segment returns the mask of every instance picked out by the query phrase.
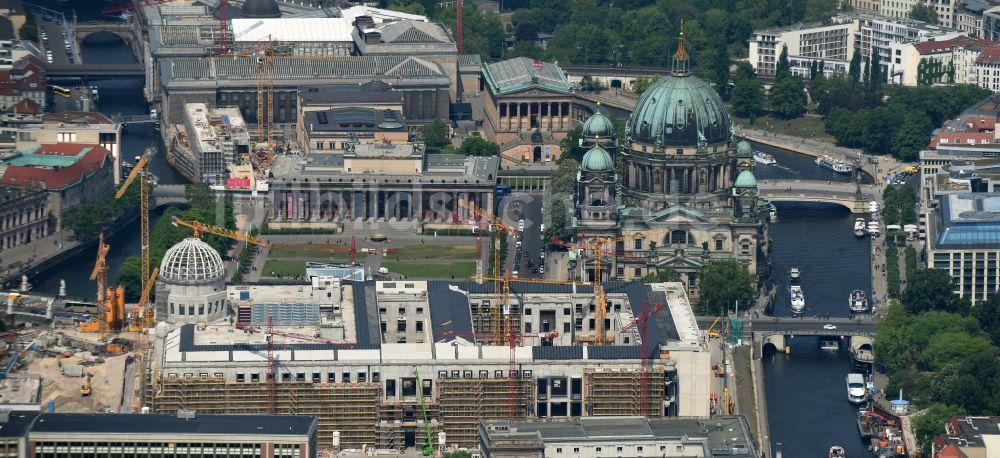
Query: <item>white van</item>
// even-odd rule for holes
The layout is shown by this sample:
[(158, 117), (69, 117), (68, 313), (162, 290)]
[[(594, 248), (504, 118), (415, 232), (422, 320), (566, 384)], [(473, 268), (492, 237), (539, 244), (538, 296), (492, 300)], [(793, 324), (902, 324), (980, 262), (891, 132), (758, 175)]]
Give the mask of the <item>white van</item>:
[(379, 267), (377, 270), (378, 273), (383, 275), (387, 275), (389, 274), (389, 270), (385, 267)]

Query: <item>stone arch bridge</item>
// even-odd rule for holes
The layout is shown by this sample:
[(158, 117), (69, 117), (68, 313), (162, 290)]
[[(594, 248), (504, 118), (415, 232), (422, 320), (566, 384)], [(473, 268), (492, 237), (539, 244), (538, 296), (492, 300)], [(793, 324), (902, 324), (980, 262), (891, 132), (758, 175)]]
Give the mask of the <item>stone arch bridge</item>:
[(188, 204), (186, 196), (185, 185), (166, 185), (163, 184), (154, 186), (151, 198), (151, 208), (157, 208), (162, 206), (173, 205)]
[(868, 211), (868, 202), (881, 200), (879, 194), (875, 192), (872, 185), (864, 185), (860, 186), (853, 182), (834, 182), (814, 180), (758, 180), (757, 184), (761, 196), (773, 202), (789, 201), (802, 202), (816, 202), (837, 204), (845, 207), (853, 213), (860, 214)]
[(745, 321), (744, 336), (749, 335), (752, 340), (752, 353), (755, 358), (760, 358), (766, 346), (771, 346), (777, 351), (784, 351), (788, 340), (798, 336), (809, 336), (832, 337), (849, 340), (852, 353), (858, 349), (872, 351), (873, 340), (877, 327), (876, 322), (868, 319), (831, 318), (827, 319), (783, 317), (761, 317), (763, 318)]

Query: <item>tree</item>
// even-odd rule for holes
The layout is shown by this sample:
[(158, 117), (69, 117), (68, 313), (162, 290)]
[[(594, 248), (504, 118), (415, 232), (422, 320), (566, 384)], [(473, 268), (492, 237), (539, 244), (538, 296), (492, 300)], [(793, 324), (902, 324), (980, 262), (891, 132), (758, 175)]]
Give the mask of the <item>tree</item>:
[(721, 315), (738, 303), (745, 309), (750, 306), (755, 294), (755, 280), (752, 275), (739, 261), (733, 260), (710, 261), (702, 267), (699, 273), (699, 290), (701, 297), (701, 307), (703, 312), (714, 315)]
[(448, 137), (448, 126), (439, 119), (435, 118), (432, 122), (422, 127), (421, 132), (427, 148), (428, 152), (439, 152), (445, 145), (449, 144)]
[(788, 59), (788, 53), (787, 46), (783, 44), (782, 48), (776, 67), (776, 72), (775, 76), (777, 81), (787, 78), (792, 76), (790, 66)]
[(912, 426), (917, 443), (921, 450), (924, 456), (930, 456), (932, 443), (938, 436), (945, 433), (945, 424), (954, 416), (958, 416), (963, 414), (961, 409), (953, 406), (949, 406), (941, 404), (932, 404), (920, 414), (916, 416), (912, 420)]
[(936, 12), (933, 7), (919, 2), (917, 2), (911, 9), (909, 15), (910, 19), (925, 22), (929, 24), (938, 24), (938, 17)]
[(737, 80), (734, 86), (732, 100), (734, 113), (739, 116), (751, 118), (752, 123), (759, 112), (763, 111), (765, 103), (765, 97), (764, 88), (761, 82), (755, 78)]
[(500, 152), (500, 148), (498, 144), (487, 140), (478, 135), (472, 135), (464, 140), (458, 150), (459, 154), (467, 156), (499, 156)]
[(524, 57), (535, 59), (542, 59), (544, 55), (544, 49), (543, 49), (532, 41), (517, 41), (512, 48), (507, 50), (506, 55), (507, 58)]
[(421, 15), (427, 15), (426, 9), (423, 5), (417, 2), (411, 2), (405, 3), (400, 0), (393, 0), (386, 5), (386, 9), (412, 14)]
[(1000, 345), (1000, 294), (991, 294), (986, 301), (978, 302), (971, 310), (973, 315), (979, 323), (982, 329), (990, 338), (994, 345)]
[(137, 302), (141, 294), (141, 258), (138, 256), (131, 256), (124, 261), (119, 269), (114, 283), (122, 285), (125, 293), (126, 301), (132, 303)]
[(937, 269), (919, 269), (914, 273), (913, 278), (907, 278), (907, 286), (902, 296), (901, 300), (911, 314), (934, 310), (958, 313), (964, 313), (968, 310), (960, 310), (961, 302), (955, 293), (951, 276), (948, 271)]
[(647, 283), (677, 282), (681, 281), (680, 274), (672, 268), (668, 267), (659, 270), (655, 273), (651, 273), (641, 278), (640, 282)]
[(19, 39), (38, 42), (39, 38), (38, 33), (38, 27), (35, 15), (31, 11), (25, 10), (25, 21), (18, 30)]
[(861, 75), (861, 71), (862, 57), (860, 52), (854, 52), (851, 60), (849, 64), (848, 79), (852, 82), (857, 83), (860, 79)]
[(555, 171), (552, 176), (550, 183), (551, 188), (554, 193), (571, 196), (575, 194), (576, 181), (576, 177), (580, 167), (580, 163), (572, 159), (566, 159), (559, 162)]
[(521, 23), (518, 23), (515, 30), (515, 39), (518, 41), (526, 41), (533, 42), (537, 39), (538, 33), (538, 29), (537, 24), (530, 22), (525, 22)]
[(912, 113), (907, 115), (902, 125), (893, 137), (892, 146), (892, 153), (897, 157), (904, 161), (908, 162), (917, 159), (918, 153), (930, 142), (930, 133), (932, 129), (926, 116), (919, 113)]
[(779, 78), (772, 87), (768, 97), (770, 101), (771, 110), (776, 116), (787, 119), (798, 117), (806, 112), (806, 98), (803, 84), (800, 78), (796, 77)]
[(882, 67), (878, 55), (873, 53), (870, 63), (870, 69), (868, 79), (869, 90), (876, 93), (885, 81), (885, 77), (882, 73)]
[(560, 155), (556, 162), (562, 162), (568, 160), (572, 160), (576, 162), (582, 161), (582, 158), (585, 153), (584, 148), (580, 146), (580, 142), (582, 139), (582, 126), (577, 126), (568, 131), (566, 136), (560, 142)]
[(600, 91), (606, 88), (599, 80), (594, 78), (589, 75), (585, 75), (581, 80), (580, 85), (580, 90), (589, 92), (594, 91)]
[(640, 95), (643, 93), (654, 83), (661, 78), (657, 75), (658, 76), (648, 77), (643, 76), (637, 78), (633, 84), (633, 91), (636, 95)]

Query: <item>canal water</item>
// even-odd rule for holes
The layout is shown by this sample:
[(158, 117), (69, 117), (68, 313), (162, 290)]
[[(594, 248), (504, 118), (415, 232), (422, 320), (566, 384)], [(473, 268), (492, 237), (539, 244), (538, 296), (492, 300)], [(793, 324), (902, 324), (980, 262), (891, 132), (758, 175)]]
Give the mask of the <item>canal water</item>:
[[(792, 458), (824, 456), (831, 444), (844, 446), (849, 456), (866, 456), (854, 423), (855, 410), (846, 400), (845, 376), (852, 368), (847, 351), (827, 352), (819, 351), (817, 338), (798, 337), (790, 341), (791, 353), (765, 355), (764, 370), (772, 447), (780, 442), (784, 456)], [(807, 300), (807, 315), (848, 316), (847, 297), (852, 288), (870, 289), (869, 240), (852, 237), (853, 216), (840, 206), (820, 204), (777, 203), (779, 221), (770, 228), (773, 240), (772, 264), (778, 296), (774, 314), (785, 316), (790, 314), (787, 271), (794, 266), (802, 269), (802, 284)], [(761, 145), (760, 149), (776, 157), (778, 165), (756, 167), (757, 179), (796, 179), (848, 181), (849, 177), (818, 167), (813, 158)], [(96, 249), (90, 249), (64, 263), (65, 267), (33, 279), (37, 291), (55, 295), (60, 279), (66, 279), (71, 296), (94, 299), (94, 286), (88, 277), (96, 255)], [(93, 82), (100, 89), (99, 111), (107, 114), (138, 115), (148, 113), (140, 79), (112, 79)], [(130, 160), (150, 146), (158, 149), (150, 166), (160, 183), (171, 184), (186, 183), (185, 179), (167, 166), (159, 137), (151, 125), (132, 125), (123, 134), (123, 158)], [(110, 37), (95, 37), (82, 45), (85, 62), (98, 63), (127, 63), (136, 61), (123, 42)], [(110, 278), (114, 279), (122, 262), (139, 251), (139, 233), (127, 229), (110, 238), (111, 249), (108, 260)], [(72, 0), (65, 2), (49, 0), (53, 7), (75, 9), (81, 20), (102, 20), (90, 0)], [(163, 213), (158, 210), (153, 221)]]
[[(97, 255), (95, 246), (62, 263), (61, 267), (31, 278), (35, 291), (45, 294), (58, 294), (60, 278), (66, 280), (68, 296), (86, 300), (94, 300), (96, 293), (95, 283), (88, 278)], [(123, 129), (121, 150), (123, 160), (134, 163), (134, 157), (140, 155), (150, 146), (157, 150), (148, 166), (160, 184), (181, 184), (189, 182), (166, 163), (162, 142), (152, 124), (129, 125)], [(100, 96), (98, 111), (110, 115), (118, 114), (125, 116), (149, 114), (149, 107), (143, 93), (143, 80), (135, 78), (118, 78), (112, 79), (91, 81), (90, 84), (98, 87)], [(86, 62), (104, 64), (136, 63), (135, 59), (127, 45), (114, 35), (100, 34), (87, 39), (80, 48)], [(137, 222), (134, 230), (126, 229), (108, 238), (111, 249), (108, 255), (109, 279), (114, 280), (121, 265), (129, 256), (136, 255), (141, 250)], [(151, 220), (153, 224), (162, 213), (162, 209), (155, 212)], [(76, 2), (81, 5), (86, 4), (93, 6), (91, 2)]]

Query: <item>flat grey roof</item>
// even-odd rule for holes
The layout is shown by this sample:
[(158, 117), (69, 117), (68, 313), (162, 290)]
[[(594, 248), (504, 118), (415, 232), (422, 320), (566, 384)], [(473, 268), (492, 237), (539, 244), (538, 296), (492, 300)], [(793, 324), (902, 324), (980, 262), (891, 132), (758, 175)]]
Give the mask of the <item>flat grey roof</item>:
[(197, 415), (191, 419), (179, 418), (175, 415), (159, 414), (109, 414), (55, 413), (40, 415), (31, 428), (31, 432), (46, 433), (128, 434), (165, 434), (232, 435), (236, 434), (263, 435), (306, 436), (316, 427), (316, 417), (306, 416), (227, 415)]

